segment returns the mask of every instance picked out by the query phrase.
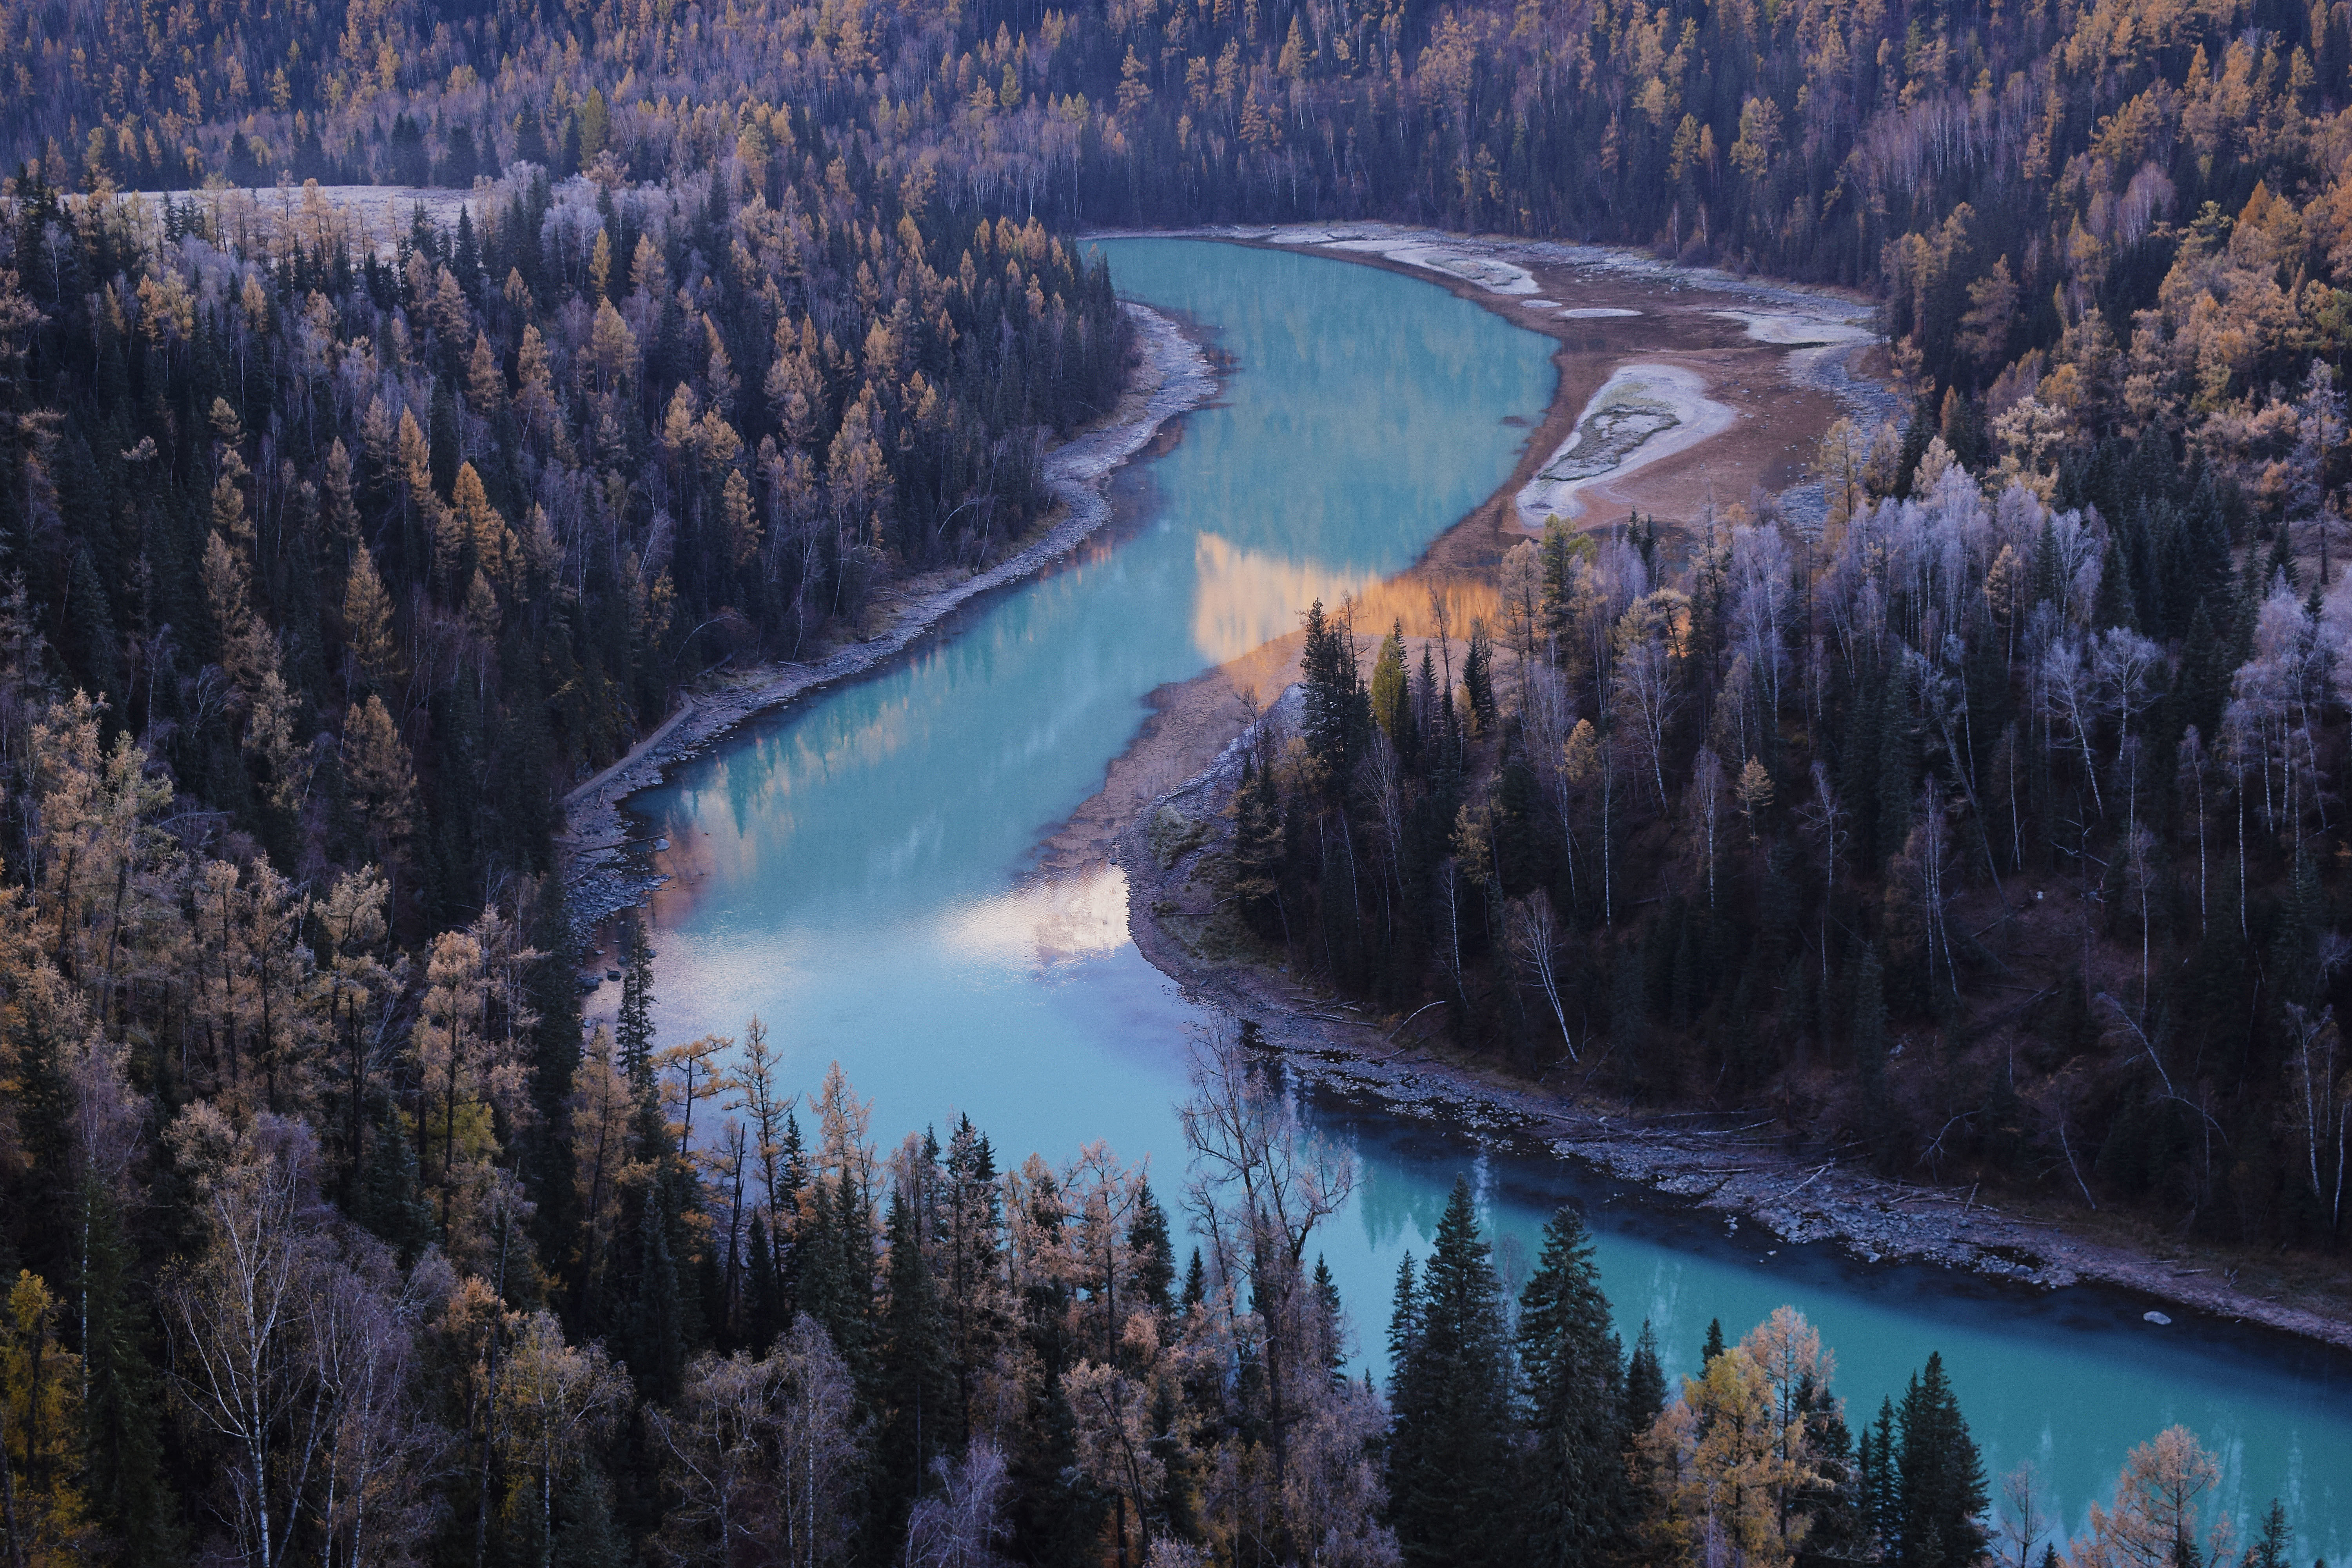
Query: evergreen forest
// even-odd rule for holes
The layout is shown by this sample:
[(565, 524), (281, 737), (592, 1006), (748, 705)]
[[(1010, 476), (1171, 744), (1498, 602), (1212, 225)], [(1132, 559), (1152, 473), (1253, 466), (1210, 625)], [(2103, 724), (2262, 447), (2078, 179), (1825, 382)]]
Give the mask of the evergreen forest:
[[(1563, 1210), (1525, 1283), (1507, 1289), (1466, 1186), (1389, 1303), (1382, 1378), (1359, 1374), (1374, 1303), (1339, 1301), (1316, 1243), (1350, 1181), (1248, 1037), (1203, 1040), (1182, 1112), (1192, 1165), (1164, 1194), (1102, 1144), (1013, 1161), (961, 1120), (881, 1143), (847, 1082), (786, 1083), (767, 1033), (659, 1038), (644, 933), (631, 932), (617, 1028), (583, 1030), (558, 804), (728, 662), (814, 658), (868, 634), (896, 595), (1003, 562), (1048, 521), (1041, 454), (1115, 406), (1137, 354), (1111, 277), (1078, 243), (1100, 226), (1375, 221), (1640, 247), (1667, 260), (1861, 290), (1882, 303), (1903, 423), (1829, 431), (1811, 510), (1759, 493), (1696, 517), (1555, 528), (1496, 561), (1497, 616), (1430, 638), (1311, 608), (1301, 700), (1263, 729), (1221, 845), (1240, 942), (1525, 1076), (1653, 1107), (1764, 1108), (1799, 1141), (1913, 1181), (1969, 1182), (2182, 1245), (2340, 1264), (2352, 1123), (2343, 761), (2350, 730), (2344, 356), (2352, 330), (2352, 5), (2343, 0), (1116, 0), (1092, 5), (494, 0), (0, 0), (0, 1538), (9, 1563), (1514, 1563), (2285, 1568), (2285, 1515), (2231, 1542), (2214, 1457), (2180, 1427), (2150, 1436), (2076, 1539), (1984, 1465), (1940, 1360), (1849, 1406), (1820, 1335), (1794, 1311), (1673, 1352), (1615, 1327), (1580, 1217)], [(372, 228), (341, 185), (399, 186), (398, 222)]]

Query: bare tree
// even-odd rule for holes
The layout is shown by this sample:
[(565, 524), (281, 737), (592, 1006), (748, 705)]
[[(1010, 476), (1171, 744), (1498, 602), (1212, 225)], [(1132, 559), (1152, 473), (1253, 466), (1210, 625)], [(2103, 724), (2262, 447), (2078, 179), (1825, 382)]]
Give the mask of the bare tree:
[(1276, 1492), (1286, 1485), (1289, 1447), (1287, 1384), (1303, 1370), (1297, 1299), (1316, 1294), (1301, 1289), (1303, 1253), (1315, 1228), (1343, 1206), (1353, 1188), (1354, 1166), (1350, 1152), (1299, 1127), (1288, 1100), (1272, 1089), (1248, 1059), (1238, 1036), (1221, 1026), (1195, 1037), (1188, 1070), (1191, 1094), (1177, 1109), (1193, 1163), (1186, 1201), (1200, 1228), (1209, 1238), (1221, 1279), (1248, 1281), (1264, 1325), (1268, 1418)]
[(335, 1446), (351, 1387), (322, 1375), (343, 1362), (340, 1352), (320, 1353), (320, 1339), (337, 1340), (374, 1311), (363, 1300), (365, 1285), (337, 1259), (318, 1226), (310, 1173), (317, 1153), (308, 1126), (260, 1114), (247, 1135), (234, 1134), (215, 1113), (198, 1112), (195, 1127), (180, 1129), (184, 1148), (202, 1143), (214, 1157), (200, 1177), (209, 1243), (194, 1262), (174, 1269), (164, 1283), (165, 1317), (174, 1340), (174, 1392), (197, 1424), (227, 1443), (231, 1454), (222, 1471), (228, 1522), (245, 1557), (261, 1568), (276, 1568), (292, 1551), (296, 1525)]
[(2001, 1559), (2003, 1568), (2032, 1568), (2032, 1552), (2051, 1527), (2051, 1521), (2040, 1510), (2041, 1477), (2033, 1465), (2026, 1460), (2004, 1475), (2000, 1482), (2001, 1508), (1999, 1522), (2000, 1533), (2006, 1548)]
[(1543, 994), (1559, 1026), (1570, 1063), (1580, 1060), (1567, 1019), (1557, 970), (1558, 924), (1548, 890), (1539, 888), (1527, 898), (1511, 902), (1507, 910), (1507, 941), (1532, 982)]
[(1003, 1560), (993, 1548), (1006, 1532), (1002, 1512), (1009, 1479), (1003, 1456), (992, 1442), (975, 1440), (959, 1461), (941, 1455), (931, 1463), (938, 1488), (919, 1500), (911, 1511), (904, 1561), (908, 1568), (995, 1568)]
[(1710, 910), (1717, 906), (1716, 875), (1718, 826), (1728, 785), (1727, 775), (1719, 757), (1712, 749), (1703, 744), (1695, 755), (1687, 798), (1690, 814), (1697, 827)]

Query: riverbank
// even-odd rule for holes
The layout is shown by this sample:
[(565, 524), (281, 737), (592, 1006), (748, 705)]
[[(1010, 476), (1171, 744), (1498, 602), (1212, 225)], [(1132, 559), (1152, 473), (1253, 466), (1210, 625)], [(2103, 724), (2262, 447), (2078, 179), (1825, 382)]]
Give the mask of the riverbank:
[[(1874, 306), (1858, 295), (1667, 266), (1637, 253), (1552, 242), (1477, 238), (1374, 224), (1322, 227), (1203, 227), (1166, 234), (1312, 254), (1413, 276), (1553, 340), (1558, 384), (1549, 405), (1529, 424), (1518, 463), (1488, 499), (1440, 533), (1412, 567), (1359, 599), (1358, 628), (1372, 637), (1399, 620), (1412, 637), (1434, 635), (1430, 595), (1444, 600), (1457, 635), (1475, 615), (1495, 620), (1495, 575), (1504, 552), (1544, 525), (1529, 500), (1559, 488), (1580, 528), (1620, 522), (1633, 510), (1668, 521), (1766, 501), (1801, 518), (1822, 509), (1822, 494), (1805, 477), (1820, 435), (1842, 414), (1869, 426), (1900, 415), (1902, 404), (1871, 377)], [(1294, 633), (1148, 696), (1150, 711), (1132, 743), (1108, 768), (1103, 787), (1045, 840), (1039, 868), (1059, 873), (1099, 862), (1142, 809), (1206, 767), (1251, 720), (1259, 705), (1297, 680), (1300, 637)], [(1543, 478), (1617, 380), (1645, 368), (1676, 419), (1637, 442), (1613, 443), (1611, 458), (1561, 487)], [(1140, 237), (1108, 230), (1092, 238)]]
[(1702, 439), (1675, 430), (1654, 437), (1679, 449), (1657, 458), (1629, 447), (1629, 461), (1579, 483), (1570, 521), (1583, 528), (1622, 521), (1630, 511), (1677, 520), (1769, 498), (1796, 519), (1820, 515), (1823, 502), (1809, 471), (1820, 434), (1843, 415), (1868, 430), (1906, 418), (1908, 404), (1885, 383), (1888, 367), (1874, 301), (1853, 290), (1745, 278), (1715, 268), (1680, 268), (1635, 250), (1505, 237), (1469, 237), (1376, 223), (1322, 226), (1230, 226), (1154, 232), (1318, 255), (1389, 269), (1429, 281), (1555, 341), (1559, 388), (1509, 479), (1492, 499), (1440, 538), (1424, 566), (1479, 565), (1544, 525), (1533, 491), (1612, 375), (1642, 362), (1675, 371), (1679, 392), (1729, 410)]
[[(1378, 1016), (1270, 965), (1222, 897), (1232, 828), (1227, 812), (1255, 725), (1249, 727), (1201, 774), (1155, 800), (1118, 833), (1111, 852), (1128, 879), (1129, 933), (1147, 960), (1198, 1002), (1257, 1026), (1266, 1044), (1305, 1084), (1402, 1115), (1447, 1121), (1482, 1138), (1549, 1152), (1723, 1215), (1733, 1233), (1752, 1223), (1755, 1250), (1833, 1241), (1868, 1263), (1926, 1262), (2046, 1290), (2096, 1282), (2163, 1304), (2352, 1350), (2342, 1296), (2284, 1277), (2273, 1258), (2239, 1261), (2183, 1249), (2176, 1256), (2084, 1234), (2077, 1222), (1983, 1202), (1977, 1188), (1916, 1185), (1884, 1179), (1831, 1152), (1807, 1152), (1769, 1110), (1664, 1113), (1642, 1110), (1574, 1085), (1575, 1064), (1558, 1066), (1560, 1083), (1525, 1082), (1444, 1047), (1442, 1003), (1405, 1018)], [(1294, 687), (1257, 721), (1286, 734), (1295, 729), (1299, 693)]]
[(1034, 574), (1067, 556), (1111, 518), (1108, 483), (1120, 467), (1156, 438), (1170, 420), (1209, 401), (1217, 383), (1208, 358), (1167, 315), (1130, 302), (1124, 307), (1136, 325), (1141, 362), (1111, 416), (1045, 454), (1042, 476), (1058, 503), (1045, 530), (1023, 547), (986, 571), (910, 580), (878, 593), (872, 635), (811, 662), (775, 662), (729, 674), (688, 695), (664, 723), (615, 763), (562, 796), (562, 827), (557, 837), (575, 937), (640, 900), (665, 880), (638, 852), (622, 813), (628, 795), (656, 784), (669, 766), (704, 752), (745, 721), (827, 686), (865, 674), (899, 654), (961, 605)]
[[(2160, 1237), (2124, 1236), (2115, 1216), (1992, 1207), (1975, 1191), (1892, 1183), (1822, 1152), (1808, 1157), (1771, 1115), (1643, 1113), (1602, 1098), (1513, 1079), (1434, 1044), (1428, 1018), (1377, 1020), (1268, 966), (1219, 905), (1219, 866), (1244, 735), (1263, 704), (1298, 680), (1296, 634), (1151, 695), (1152, 717), (1107, 773), (1105, 786), (1048, 839), (1040, 868), (1050, 875), (1115, 859), (1128, 877), (1130, 933), (1145, 958), (1197, 1000), (1257, 1026), (1302, 1079), (1407, 1115), (1447, 1120), (1482, 1135), (1522, 1141), (1756, 1227), (1759, 1247), (1833, 1241), (1866, 1261), (1923, 1261), (2039, 1289), (2095, 1282), (2225, 1320), (2352, 1349), (2341, 1293), (2267, 1258), (2185, 1252)], [(1202, 237), (1318, 252), (1422, 276), (1559, 342), (1560, 385), (1516, 471), (1489, 500), (1442, 534), (1414, 568), (1370, 595), (1358, 624), (1375, 637), (1395, 616), (1413, 637), (1434, 630), (1415, 609), (1433, 588), (1452, 604), (1457, 633), (1466, 601), (1487, 596), (1501, 554), (1535, 525), (1525, 501), (1617, 379), (1643, 364), (1669, 370), (1682, 399), (1728, 407), (1696, 433), (1688, 407), (1571, 479), (1592, 501), (1683, 519), (1712, 501), (1768, 500), (1799, 521), (1822, 504), (1818, 486), (1808, 483), (1792, 427), (1819, 430), (1839, 413), (1868, 426), (1901, 413), (1901, 401), (1869, 378), (1880, 345), (1859, 326), (1862, 306), (1832, 293), (1675, 270), (1636, 257), (1564, 247), (1386, 232), (1399, 243), (1370, 250), (1355, 228), (1335, 238), (1326, 232), (1204, 230)], [(1613, 521), (1623, 512), (1587, 507), (1580, 526)]]

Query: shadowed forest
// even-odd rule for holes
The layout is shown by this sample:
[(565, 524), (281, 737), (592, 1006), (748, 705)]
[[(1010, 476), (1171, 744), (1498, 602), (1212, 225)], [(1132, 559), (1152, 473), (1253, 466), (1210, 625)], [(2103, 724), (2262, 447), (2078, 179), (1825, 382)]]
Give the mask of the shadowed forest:
[[(1759, 494), (1708, 516), (1550, 532), (1502, 560), (1503, 617), (1423, 646), (1316, 612), (1301, 721), (1266, 738), (1229, 828), (1235, 940), (1402, 1014), (1430, 1003), (1460, 1049), (1647, 1102), (1772, 1109), (1793, 1135), (1922, 1181), (1993, 1180), (2198, 1244), (2340, 1258), (2352, 1074), (2334, 1016), (2346, 979), (2343, 353), (2352, 310), (2352, 5), (2273, 3), (1287, 5), (548, 5), (8, 3), (0, 28), (0, 1484), (9, 1562), (626, 1563), (1852, 1563), (2282, 1567), (2284, 1519), (2245, 1543), (2196, 1516), (2220, 1472), (2184, 1431), (2155, 1436), (2074, 1542), (1979, 1463), (1940, 1364), (1842, 1404), (1828, 1349), (1780, 1313), (1668, 1388), (1654, 1345), (1613, 1340), (1577, 1218), (1563, 1214), (1524, 1290), (1503, 1289), (1465, 1190), (1390, 1306), (1386, 1382), (1364, 1381), (1314, 1244), (1350, 1179), (1244, 1041), (1203, 1042), (1184, 1112), (1193, 1169), (1165, 1203), (1108, 1148), (1013, 1164), (963, 1124), (877, 1146), (846, 1083), (782, 1084), (764, 1036), (659, 1041), (639, 937), (617, 1033), (584, 1037), (553, 831), (559, 791), (622, 753), (721, 662), (813, 656), (859, 635), (895, 587), (999, 562), (1045, 521), (1040, 451), (1113, 406), (1133, 353), (1111, 277), (1075, 247), (1085, 226), (1367, 218), (1642, 247), (1668, 258), (1857, 289), (1883, 300), (1906, 425), (1831, 432), (1819, 518)], [(443, 186), (464, 208), (373, 232), (310, 182)]]

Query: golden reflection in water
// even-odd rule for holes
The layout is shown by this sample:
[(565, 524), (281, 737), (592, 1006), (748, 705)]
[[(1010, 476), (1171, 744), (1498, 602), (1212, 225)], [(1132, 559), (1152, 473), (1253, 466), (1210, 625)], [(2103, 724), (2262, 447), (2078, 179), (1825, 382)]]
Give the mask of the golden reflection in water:
[(1123, 870), (1115, 865), (1097, 864), (1075, 872), (1036, 878), (996, 896), (960, 906), (945, 914), (940, 936), (942, 947), (956, 959), (1001, 967), (1047, 968), (1059, 962), (1097, 957), (1115, 952), (1129, 941), (1127, 881)]
[(1330, 608), (1350, 595), (1361, 595), (1375, 583), (1373, 576), (1241, 548), (1217, 534), (1202, 532), (1195, 542), (1196, 583), (1192, 630), (1196, 648), (1214, 665), (1229, 662), (1297, 628), (1298, 614), (1317, 599)]
[(1192, 628), (1197, 648), (1215, 665), (1232, 664), (1298, 630), (1300, 616), (1318, 599), (1331, 612), (1352, 599), (1358, 637), (1376, 641), (1400, 618), (1409, 637), (1434, 636), (1437, 629), (1429, 597), (1429, 583), (1439, 581), (1453, 635), (1465, 637), (1472, 619), (1485, 619), (1495, 635), (1498, 597), (1491, 583), (1446, 574), (1440, 578), (1415, 569), (1391, 579), (1244, 549), (1213, 533), (1202, 533), (1195, 542), (1197, 586)]

